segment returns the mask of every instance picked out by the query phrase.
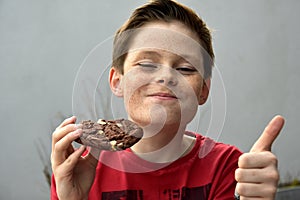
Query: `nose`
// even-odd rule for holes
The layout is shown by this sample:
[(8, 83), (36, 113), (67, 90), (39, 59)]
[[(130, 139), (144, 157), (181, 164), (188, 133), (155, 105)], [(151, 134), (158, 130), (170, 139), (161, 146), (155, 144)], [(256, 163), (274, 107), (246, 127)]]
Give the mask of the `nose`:
[(177, 76), (177, 71), (171, 67), (164, 66), (159, 68), (161, 69), (157, 71), (156, 82), (160, 84), (163, 84), (169, 86), (173, 86), (177, 85), (178, 81)]

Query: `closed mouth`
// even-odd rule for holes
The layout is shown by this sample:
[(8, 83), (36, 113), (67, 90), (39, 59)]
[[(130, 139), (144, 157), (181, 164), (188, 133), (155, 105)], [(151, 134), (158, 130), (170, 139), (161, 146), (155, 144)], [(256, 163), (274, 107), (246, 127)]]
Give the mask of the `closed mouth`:
[(174, 94), (166, 92), (160, 92), (156, 93), (153, 93), (147, 96), (153, 97), (157, 97), (166, 98), (178, 99)]

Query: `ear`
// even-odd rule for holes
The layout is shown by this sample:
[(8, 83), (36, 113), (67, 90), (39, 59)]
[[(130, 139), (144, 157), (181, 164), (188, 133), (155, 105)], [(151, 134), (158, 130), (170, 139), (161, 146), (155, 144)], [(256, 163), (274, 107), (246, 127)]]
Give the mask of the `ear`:
[(207, 101), (209, 93), (211, 83), (211, 79), (209, 78), (207, 78), (207, 79), (203, 81), (202, 90), (200, 96), (198, 100), (199, 105), (202, 105)]
[(122, 79), (123, 76), (116, 68), (112, 67), (110, 70), (109, 75), (109, 79), (110, 87), (112, 91), (115, 95), (119, 97), (123, 97)]

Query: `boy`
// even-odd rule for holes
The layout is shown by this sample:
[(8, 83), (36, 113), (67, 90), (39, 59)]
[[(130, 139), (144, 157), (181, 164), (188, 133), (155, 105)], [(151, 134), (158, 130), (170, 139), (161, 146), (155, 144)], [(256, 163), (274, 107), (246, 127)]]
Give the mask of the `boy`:
[(243, 154), (235, 147), (215, 142), (198, 134), (192, 133), (185, 130), (187, 125), (193, 118), (199, 105), (204, 104), (209, 94), (211, 71), (214, 58), (210, 33), (204, 22), (190, 9), (180, 4), (170, 0), (155, 0), (135, 10), (127, 22), (120, 28), (115, 37), (113, 55), (113, 62), (109, 77), (109, 81), (113, 94), (123, 98), (128, 118), (144, 128), (144, 137), (131, 148), (121, 152), (109, 152), (92, 149), (82, 158), (82, 155), (86, 149), (84, 145), (75, 151), (71, 143), (81, 135), (80, 127), (75, 125), (76, 117), (67, 118), (53, 133), (51, 161), (54, 175), (52, 180), (51, 199), (173, 199), (234, 199), (235, 191), (240, 195), (240, 199), (274, 199), (278, 180), (277, 161), (275, 156), (270, 152), (272, 143), (283, 126), (283, 118), (278, 116), (273, 119), (253, 147), (250, 153)]

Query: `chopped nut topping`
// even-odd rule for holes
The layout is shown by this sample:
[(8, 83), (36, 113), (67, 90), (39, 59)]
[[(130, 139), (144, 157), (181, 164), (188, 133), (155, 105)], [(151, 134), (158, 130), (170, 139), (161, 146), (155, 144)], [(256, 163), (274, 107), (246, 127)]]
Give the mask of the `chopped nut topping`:
[(98, 123), (102, 125), (103, 125), (107, 124), (105, 121), (101, 120), (99, 120)]
[(119, 127), (122, 127), (122, 124), (118, 123), (115, 124)]
[(110, 141), (110, 143), (113, 147), (114, 146), (117, 144), (117, 141), (113, 140), (114, 141)]
[(119, 147), (123, 145), (122, 141), (121, 143), (117, 144), (118, 147), (119, 145)]

